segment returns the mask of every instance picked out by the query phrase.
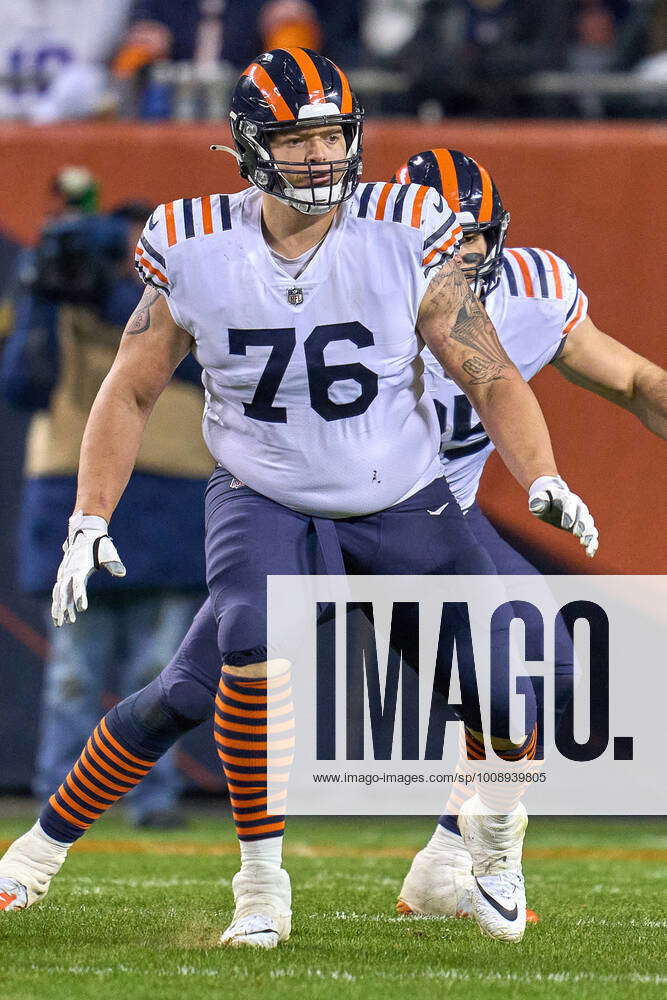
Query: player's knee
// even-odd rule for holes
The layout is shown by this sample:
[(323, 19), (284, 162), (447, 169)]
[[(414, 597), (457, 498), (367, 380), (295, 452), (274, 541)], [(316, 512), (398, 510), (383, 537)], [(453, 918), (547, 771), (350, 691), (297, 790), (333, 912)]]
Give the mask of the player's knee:
[[(218, 645), (225, 669), (234, 672), (240, 668), (248, 676), (266, 677), (267, 646), (266, 641), (266, 617), (255, 605), (239, 602), (225, 607), (218, 621)], [(264, 664), (264, 673), (249, 674), (250, 667), (260, 669)]]
[(123, 711), (131, 713), (133, 722), (156, 738), (172, 742), (210, 716), (213, 709), (213, 694), (196, 681), (178, 681), (166, 687), (161, 678), (159, 677), (117, 707)]

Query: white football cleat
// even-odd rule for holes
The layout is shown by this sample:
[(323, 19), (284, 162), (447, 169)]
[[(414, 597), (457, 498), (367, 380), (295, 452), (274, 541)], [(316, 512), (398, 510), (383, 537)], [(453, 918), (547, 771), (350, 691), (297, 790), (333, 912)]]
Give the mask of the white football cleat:
[(68, 845), (60, 845), (47, 836), (37, 821), (32, 828), (12, 843), (0, 860), (0, 911), (7, 912), (24, 909), (41, 900), (47, 893), (52, 879), (58, 872), (67, 857)]
[(472, 908), (478, 924), (483, 933), (501, 940), (517, 942), (523, 938), (526, 922), (526, 897), (521, 865), (522, 845), (528, 820), (525, 808), (520, 801), (511, 813), (504, 815), (492, 814), (475, 795), (461, 806), (458, 821), (464, 841), (472, 856), (474, 881), (472, 892)]
[(246, 862), (234, 877), (232, 883), (235, 902), (235, 910), (232, 922), (220, 937), (220, 944), (229, 947), (249, 947), (267, 949), (276, 947), (280, 941), (288, 940), (291, 929), (291, 887), (288, 873), (282, 868), (263, 862)]
[(472, 916), (472, 891), (474, 884), (472, 873), (472, 858), (461, 837), (439, 826), (426, 846), (414, 856), (411, 867), (404, 880), (396, 905), (397, 913), (405, 915), (409, 914), (465, 917)]

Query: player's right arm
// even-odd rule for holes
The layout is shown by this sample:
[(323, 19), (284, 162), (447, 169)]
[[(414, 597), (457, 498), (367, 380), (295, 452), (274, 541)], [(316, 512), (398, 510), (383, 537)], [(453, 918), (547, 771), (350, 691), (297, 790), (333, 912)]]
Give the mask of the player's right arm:
[(635, 415), (650, 431), (667, 440), (667, 372), (598, 329), (587, 315), (568, 336), (561, 352), (553, 364), (569, 381), (619, 405)]
[(96, 397), (87, 422), (81, 448), (75, 511), (70, 519), (68, 535), (53, 592), (52, 617), (56, 626), (75, 621), (76, 612), (87, 609), (86, 581), (95, 569), (103, 568), (117, 576), (125, 576), (125, 569), (108, 533), (108, 522), (127, 484), (135, 463), (146, 424), (154, 405), (176, 368), (191, 348), (192, 338), (174, 322), (164, 297), (148, 284), (142, 297), (126, 326), (115, 360)]
[(130, 478), (140, 446), (145, 426), (156, 401), (170, 380), (173, 372), (190, 350), (193, 342), (191, 336), (175, 324), (164, 298), (152, 286), (146, 286), (144, 293), (126, 326), (115, 360), (94, 401), (84, 433), (81, 449), (75, 510), (109, 520)]

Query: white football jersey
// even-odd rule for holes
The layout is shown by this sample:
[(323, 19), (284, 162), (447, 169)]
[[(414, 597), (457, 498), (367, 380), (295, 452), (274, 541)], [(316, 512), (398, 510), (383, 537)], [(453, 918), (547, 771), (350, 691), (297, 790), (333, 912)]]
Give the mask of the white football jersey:
[(443, 473), (439, 457), (440, 432), (434, 404), (424, 391), (421, 345), (414, 328), (431, 267), (456, 250), (461, 230), (447, 203), (432, 189), (412, 184), (364, 183), (340, 208), (328, 234), (297, 280), (291, 277), (270, 252), (261, 231), (261, 193), (252, 187), (238, 194), (186, 199), (160, 206), (149, 219), (137, 249), (138, 272), (165, 295), (175, 321), (192, 335), (205, 389), (204, 438), (214, 458), (242, 482), (279, 503), (305, 513), (334, 518), (371, 513), (399, 503)]
[[(485, 299), (485, 306), (507, 353), (527, 381), (558, 356), (567, 336), (587, 315), (587, 297), (578, 287), (576, 276), (564, 261), (551, 252), (532, 248), (504, 250), (500, 279)], [(455, 382), (447, 377), (431, 352), (426, 347), (423, 352), (426, 385), (435, 402), (441, 429), (441, 458), (449, 486), (464, 512), (474, 502), (485, 463), (494, 448), (472, 406)]]

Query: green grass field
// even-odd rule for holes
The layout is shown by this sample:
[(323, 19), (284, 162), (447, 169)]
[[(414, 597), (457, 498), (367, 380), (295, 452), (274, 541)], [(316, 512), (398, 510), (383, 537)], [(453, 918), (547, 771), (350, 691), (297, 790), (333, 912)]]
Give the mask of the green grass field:
[[(170, 1000), (219, 998), (391, 998), (404, 992), (413, 1000), (443, 996), (473, 1000), (517, 998), (664, 998), (667, 994), (667, 829), (663, 821), (564, 820), (534, 819), (529, 827), (525, 863), (530, 905), (540, 913), (541, 923), (529, 927), (520, 946), (485, 940), (471, 921), (396, 917), (393, 904), (413, 851), (423, 845), (433, 825), (427, 820), (290, 820), (285, 863), (292, 877), (295, 915), (291, 940), (272, 952), (223, 951), (215, 944), (230, 915), (230, 880), (237, 867), (230, 817), (209, 812), (194, 814), (186, 831), (160, 835), (135, 832), (112, 814), (75, 848), (44, 902), (23, 913), (0, 915), (0, 982), (3, 996), (19, 1000), (108, 1000)], [(3, 811), (0, 799), (0, 839), (7, 842), (25, 829), (32, 816), (23, 806)]]

